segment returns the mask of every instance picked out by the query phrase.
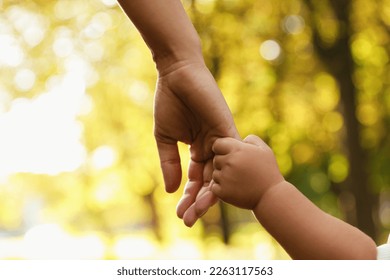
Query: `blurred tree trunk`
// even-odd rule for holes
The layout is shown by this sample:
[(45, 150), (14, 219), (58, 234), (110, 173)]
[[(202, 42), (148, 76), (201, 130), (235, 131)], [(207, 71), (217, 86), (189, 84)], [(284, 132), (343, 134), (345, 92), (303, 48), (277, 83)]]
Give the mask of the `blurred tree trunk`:
[(160, 242), (163, 240), (163, 236), (161, 230), (161, 226), (160, 219), (158, 213), (157, 206), (155, 200), (155, 192), (153, 189), (153, 192), (144, 196), (145, 201), (149, 207), (149, 208), (151, 215), (151, 219), (150, 221), (153, 232), (156, 239)]
[[(376, 237), (376, 230), (373, 217), (375, 201), (368, 182), (368, 176), (367, 156), (360, 143), (360, 130), (359, 123), (356, 117), (356, 89), (353, 82), (352, 77), (355, 67), (350, 47), (350, 41), (352, 32), (349, 18), (351, 9), (351, 0), (329, 0), (335, 16), (339, 23), (339, 32), (338, 37), (335, 42), (330, 46), (325, 44), (321, 39), (321, 35), (315, 24), (313, 24), (313, 43), (319, 57), (327, 69), (334, 77), (337, 81), (340, 89), (341, 105), (341, 110), (344, 116), (346, 133), (345, 140), (345, 146), (349, 162), (349, 175), (345, 183), (348, 191), (353, 195), (356, 207), (355, 208), (354, 219), (347, 221), (356, 226), (375, 239)], [(316, 12), (316, 1), (307, 0), (313, 16)]]

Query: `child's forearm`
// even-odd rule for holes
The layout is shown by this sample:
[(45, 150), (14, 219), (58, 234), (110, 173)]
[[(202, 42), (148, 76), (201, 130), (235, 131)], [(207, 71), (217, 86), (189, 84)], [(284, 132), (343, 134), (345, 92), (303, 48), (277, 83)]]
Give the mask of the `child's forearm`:
[(271, 188), (263, 195), (261, 200), (253, 211), (256, 217), (264, 227), (282, 246), (293, 259), (376, 259), (376, 246), (372, 239), (356, 228), (338, 219), (327, 214), (321, 210), (312, 203), (291, 184), (285, 181)]
[(176, 62), (203, 62), (203, 59), (199, 37), (196, 31), (188, 17), (182, 5), (180, 0), (119, 0), (120, 5), (125, 12), (137, 28), (148, 46), (152, 52), (155, 61), (159, 70), (164, 71)]

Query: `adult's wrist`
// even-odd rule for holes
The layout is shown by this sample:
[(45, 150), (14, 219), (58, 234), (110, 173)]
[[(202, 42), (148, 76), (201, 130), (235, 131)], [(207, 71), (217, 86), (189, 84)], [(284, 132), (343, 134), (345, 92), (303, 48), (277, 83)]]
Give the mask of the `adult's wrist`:
[(199, 40), (193, 40), (195, 41), (191, 46), (187, 47), (178, 47), (172, 46), (171, 48), (162, 50), (151, 50), (156, 67), (160, 77), (168, 74), (180, 68), (184, 67), (188, 65), (204, 65), (204, 60), (202, 52), (201, 45)]

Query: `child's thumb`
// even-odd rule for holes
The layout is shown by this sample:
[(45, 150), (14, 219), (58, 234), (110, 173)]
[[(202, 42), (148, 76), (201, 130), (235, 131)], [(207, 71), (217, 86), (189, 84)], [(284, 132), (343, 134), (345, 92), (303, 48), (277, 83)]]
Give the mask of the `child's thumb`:
[(243, 141), (246, 143), (252, 144), (257, 146), (261, 146), (264, 145), (264, 141), (262, 139), (255, 135), (248, 135)]

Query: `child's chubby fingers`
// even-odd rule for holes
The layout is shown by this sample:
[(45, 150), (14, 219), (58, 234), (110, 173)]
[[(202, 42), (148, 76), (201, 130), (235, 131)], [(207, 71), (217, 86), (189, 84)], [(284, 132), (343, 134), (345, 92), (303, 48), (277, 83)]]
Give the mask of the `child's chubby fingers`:
[(211, 192), (217, 197), (223, 200), (224, 200), (223, 193), (223, 189), (221, 185), (219, 183), (215, 182), (214, 183), (211, 187)]
[(222, 174), (223, 171), (222, 170), (214, 169), (214, 171), (212, 175), (212, 179), (214, 183), (222, 184), (221, 183), (221, 181), (223, 177)]
[(216, 155), (215, 157), (214, 155), (213, 162), (213, 166), (214, 172), (213, 172), (214, 174), (215, 170), (222, 170), (222, 169), (225, 164), (227, 155), (222, 156), (218, 155)]
[(228, 154), (235, 148), (238, 143), (241, 141), (233, 138), (227, 137), (225, 138), (219, 138), (213, 143), (212, 150), (216, 155), (224, 155)]
[(256, 146), (264, 146), (264, 145), (266, 146), (265, 142), (259, 137), (255, 135), (251, 134), (252, 135), (249, 135), (242, 141), (249, 144), (252, 144)]

